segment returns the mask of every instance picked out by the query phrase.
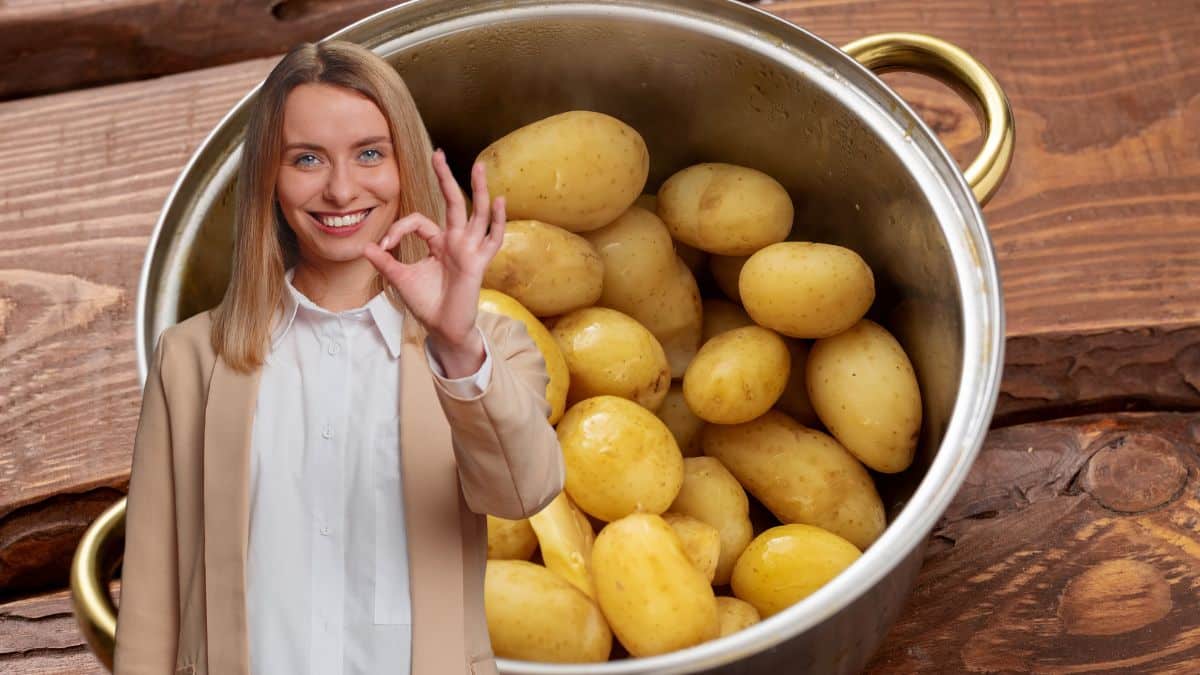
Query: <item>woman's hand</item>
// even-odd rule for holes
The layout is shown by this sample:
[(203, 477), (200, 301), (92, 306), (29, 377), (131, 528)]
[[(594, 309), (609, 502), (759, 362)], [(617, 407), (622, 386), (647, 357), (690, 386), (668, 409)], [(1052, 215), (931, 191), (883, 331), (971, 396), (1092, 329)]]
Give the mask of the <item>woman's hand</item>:
[[(467, 215), (462, 193), (454, 179), (442, 151), (433, 154), (433, 166), (446, 202), (446, 226), (444, 230), (422, 213), (413, 212), (393, 223), (379, 243), (367, 243), (363, 254), (397, 290), (408, 308), (429, 332), (431, 349), (449, 378), (462, 377), (477, 371), (486, 357), (482, 340), (475, 327), (481, 283), (486, 267), (501, 247), (506, 223), (504, 197), (497, 197), (493, 205), (487, 189), (485, 168), (478, 161), (471, 169), (474, 212)], [(395, 259), (387, 250), (396, 245), (403, 236), (414, 232), (428, 244), (430, 256), (413, 264), (405, 264)]]

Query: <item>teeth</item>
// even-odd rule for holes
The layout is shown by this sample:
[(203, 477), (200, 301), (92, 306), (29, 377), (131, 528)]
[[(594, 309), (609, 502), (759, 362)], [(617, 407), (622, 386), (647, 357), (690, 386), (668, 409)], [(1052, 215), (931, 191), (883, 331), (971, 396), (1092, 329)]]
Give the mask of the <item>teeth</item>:
[(345, 216), (319, 216), (320, 221), (326, 226), (336, 228), (353, 226), (362, 221), (368, 213), (369, 209)]

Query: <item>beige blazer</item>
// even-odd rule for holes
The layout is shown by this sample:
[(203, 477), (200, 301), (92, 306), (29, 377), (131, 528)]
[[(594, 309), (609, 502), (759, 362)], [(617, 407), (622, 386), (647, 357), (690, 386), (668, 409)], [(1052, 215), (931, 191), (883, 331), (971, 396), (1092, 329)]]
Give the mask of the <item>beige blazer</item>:
[[(240, 375), (214, 355), (209, 339), (211, 317), (207, 311), (162, 332), (146, 380), (135, 442), (127, 508), (123, 584), (116, 638), (115, 675), (179, 673), (249, 675), (245, 590), (249, 513), (248, 500), (250, 439), (260, 371)], [(487, 513), (511, 519), (529, 517), (551, 501), (564, 487), (564, 465), (544, 394), (548, 379), (543, 359), (521, 322), (481, 311), (477, 322), (492, 353), (493, 367), (489, 385), (477, 398), (456, 399), (433, 377), (409, 316), (405, 323), (401, 373), (401, 465), (413, 623), (412, 675), (495, 674), (483, 605)]]

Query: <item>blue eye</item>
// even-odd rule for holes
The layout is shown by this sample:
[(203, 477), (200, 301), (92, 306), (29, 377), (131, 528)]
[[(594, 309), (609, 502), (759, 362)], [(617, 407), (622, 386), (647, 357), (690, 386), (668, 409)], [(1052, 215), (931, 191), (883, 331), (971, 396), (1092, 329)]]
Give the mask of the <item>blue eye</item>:
[[(379, 150), (372, 148), (367, 148), (359, 155), (369, 161), (377, 161), (383, 158), (382, 154)], [(373, 155), (369, 155), (369, 153), (373, 153)]]
[[(306, 167), (313, 166), (317, 159), (316, 156), (311, 153), (305, 153), (298, 156), (293, 160), (293, 164), (297, 166)], [(312, 160), (314, 161), (307, 161)]]

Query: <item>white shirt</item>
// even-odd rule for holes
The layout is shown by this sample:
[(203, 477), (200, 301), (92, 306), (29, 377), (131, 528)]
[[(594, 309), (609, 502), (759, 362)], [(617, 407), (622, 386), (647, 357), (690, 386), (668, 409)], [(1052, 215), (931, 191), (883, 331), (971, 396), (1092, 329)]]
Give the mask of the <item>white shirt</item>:
[[(252, 431), (249, 538), (246, 594), (251, 670), (254, 675), (302, 675), (409, 674), (411, 667), (411, 608), (399, 454), (399, 378), (403, 316), (381, 292), (362, 307), (335, 313), (318, 306), (292, 286), (293, 268), (286, 273), (285, 311), (273, 331), (271, 348), (264, 363)], [(475, 376), (442, 381), (463, 398), (480, 394), (491, 377), (491, 353)], [(437, 378), (445, 374), (426, 346), (426, 356)]]

